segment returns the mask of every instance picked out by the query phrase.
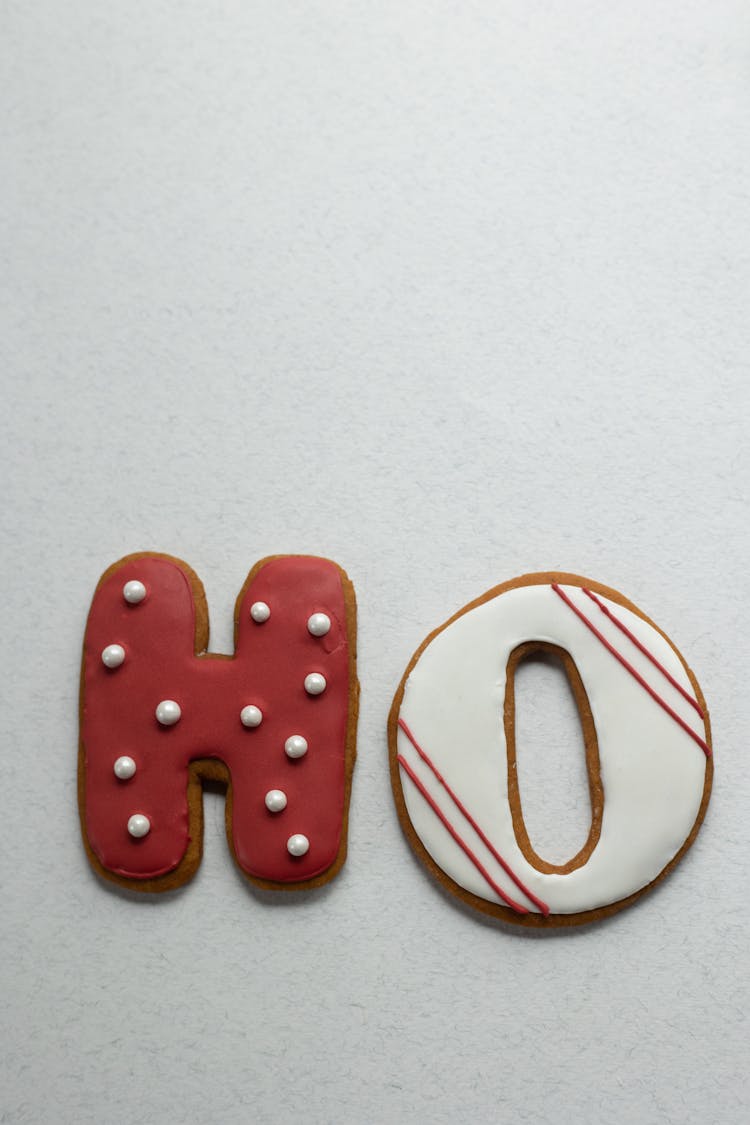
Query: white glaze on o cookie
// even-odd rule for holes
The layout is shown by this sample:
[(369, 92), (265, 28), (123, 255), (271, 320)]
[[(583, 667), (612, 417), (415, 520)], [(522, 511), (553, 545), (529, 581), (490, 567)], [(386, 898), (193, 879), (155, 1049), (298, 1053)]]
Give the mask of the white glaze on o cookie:
[[(709, 749), (707, 725), (686, 668), (669, 642), (638, 614), (584, 585), (545, 581), (510, 587), (462, 613), (432, 638), (417, 659), (405, 683), (396, 729), (399, 770), (405, 808), (414, 831), (438, 867), (466, 892), (518, 914), (578, 915), (617, 903), (652, 883), (681, 849), (695, 827), (704, 796)], [(504, 713), (508, 664), (514, 650), (530, 641), (554, 645), (566, 651), (574, 661), (588, 699), (596, 732), (604, 802), (600, 836), (585, 863), (565, 873), (542, 872), (530, 863), (517, 841), (509, 795), (507, 746)]]

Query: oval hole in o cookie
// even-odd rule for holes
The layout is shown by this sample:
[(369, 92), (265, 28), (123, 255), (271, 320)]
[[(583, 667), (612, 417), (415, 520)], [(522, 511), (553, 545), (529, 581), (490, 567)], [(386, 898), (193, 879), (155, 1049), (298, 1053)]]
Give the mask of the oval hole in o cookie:
[[(599, 824), (594, 824), (584, 732), (585, 715), (580, 711), (569, 675), (576, 675), (569, 657), (567, 673), (562, 650), (530, 643), (516, 650), (509, 662), (505, 714), (506, 735), (512, 729), (514, 737), (507, 739), (511, 800), (513, 806), (513, 774), (515, 769), (516, 806), (514, 810), (514, 823), (520, 846), (532, 862), (541, 860), (545, 867), (579, 866), (598, 839)], [(598, 783), (598, 754), (594, 746), (596, 762), (594, 782)]]

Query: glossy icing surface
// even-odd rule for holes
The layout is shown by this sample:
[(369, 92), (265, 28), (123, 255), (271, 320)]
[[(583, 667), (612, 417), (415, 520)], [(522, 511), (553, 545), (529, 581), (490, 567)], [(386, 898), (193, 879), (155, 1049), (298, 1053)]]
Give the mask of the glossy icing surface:
[[(692, 685), (678, 654), (658, 631), (632, 611), (598, 594), (594, 602), (583, 587), (540, 583), (510, 589), (464, 613), (435, 636), (421, 654), (406, 683), (399, 717), (398, 750), (404, 799), (413, 828), (433, 859), (459, 886), (484, 899), (525, 912), (569, 914), (583, 912), (620, 901), (652, 882), (679, 851), (695, 824), (704, 793), (708, 747), (706, 726)], [(565, 649), (575, 661), (589, 701), (597, 735), (604, 803), (600, 837), (586, 863), (567, 873), (542, 873), (523, 854), (516, 837), (509, 800), (506, 734), (503, 717), (508, 661), (513, 651), (527, 641), (547, 642)]]
[[(113, 568), (100, 584), (91, 607), (84, 644), (84, 685), (81, 728), (85, 774), (84, 819), (89, 845), (104, 868), (135, 880), (153, 878), (178, 868), (189, 844), (188, 784), (190, 763), (215, 758), (227, 765), (233, 790), (232, 847), (240, 867), (253, 877), (274, 882), (299, 882), (323, 873), (335, 860), (341, 843), (346, 785), (346, 741), (351, 683), (344, 593), (339, 569), (327, 560), (297, 556), (270, 559), (257, 571), (238, 606), (235, 655), (195, 654), (195, 607), (188, 573), (174, 560), (140, 555)], [(115, 635), (127, 649), (127, 660), (113, 672), (102, 664), (101, 653)], [(325, 611), (331, 627), (322, 638), (309, 633), (310, 614)], [(127, 602), (122, 591), (136, 581), (149, 592), (141, 602)], [(312, 667), (325, 683), (323, 694), (310, 694), (304, 683)], [(242, 721), (250, 698), (263, 723), (249, 730)], [(128, 758), (138, 765), (134, 775), (116, 774), (115, 764)], [(295, 852), (289, 851), (290, 827), (294, 827)], [(257, 619), (257, 605), (270, 609)], [(279, 816), (283, 796), (288, 811)]]

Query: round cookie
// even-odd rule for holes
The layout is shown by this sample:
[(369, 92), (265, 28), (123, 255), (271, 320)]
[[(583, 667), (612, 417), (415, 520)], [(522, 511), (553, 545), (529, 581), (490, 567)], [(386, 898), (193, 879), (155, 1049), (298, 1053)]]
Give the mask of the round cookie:
[[(672, 643), (639, 609), (613, 589), (574, 575), (550, 572), (524, 576), (489, 590), (428, 636), (412, 658), (394, 698), (388, 725), (392, 785), (402, 826), (417, 855), (446, 888), (471, 906), (508, 922), (537, 927), (577, 925), (610, 915), (634, 901), (674, 867), (695, 837), (708, 805), (713, 773), (708, 715), (697, 681)], [(536, 651), (549, 651), (561, 660), (577, 703), (585, 747), (592, 815), (590, 835), (581, 851), (564, 865), (548, 864), (533, 851), (523, 820), (516, 770), (514, 680), (519, 661)]]

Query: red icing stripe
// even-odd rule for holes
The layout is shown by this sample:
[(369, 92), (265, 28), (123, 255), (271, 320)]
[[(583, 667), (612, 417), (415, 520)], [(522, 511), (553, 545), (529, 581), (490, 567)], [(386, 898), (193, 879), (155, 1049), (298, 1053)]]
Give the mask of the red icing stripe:
[(528, 889), (500, 854), (442, 775), (424, 750), (419, 744), (412, 732), (404, 720), (399, 717), (398, 724), (414, 747), (420, 757), (430, 769), (436, 778), (446, 791), (456, 806), (483, 842), (498, 863), (519, 889), (545, 916), (549, 914), (549, 907)]
[(511, 899), (497, 884), (492, 878), (487, 870), (454, 828), (407, 762), (403, 755), (399, 754), (397, 760), (422, 796), (459, 846), (471, 861), (493, 891), (512, 909), (519, 914), (525, 915), (529, 912), (520, 904)]
[[(229, 770), (232, 787), (232, 845), (239, 867), (258, 880), (291, 883), (308, 880), (327, 870), (337, 858), (342, 838), (347, 776), (346, 751), (351, 688), (346, 604), (340, 568), (326, 559), (286, 555), (269, 560), (256, 571), (238, 609), (235, 652), (231, 657), (195, 652), (195, 605), (189, 574), (176, 560), (146, 555), (126, 559), (109, 571), (94, 595), (84, 643), (84, 687), (81, 728), (85, 767), (84, 817), (88, 842), (102, 866), (134, 881), (157, 877), (179, 867), (189, 843), (187, 787), (191, 761), (218, 758)], [(174, 726), (161, 726), (154, 711), (161, 700), (176, 700), (183, 714)], [(125, 648), (125, 662), (113, 670), (102, 665), (101, 651), (112, 643)], [(127, 831), (128, 818), (138, 812), (150, 818), (148, 835), (134, 840)], [(294, 761), (285, 754), (285, 741), (295, 733), (307, 739), (308, 753)], [(315, 612), (328, 614), (331, 629), (322, 637), (311, 636), (306, 621)], [(139, 604), (128, 604), (122, 595), (125, 582), (142, 581), (148, 593)], [(275, 788), (287, 794), (287, 808), (275, 815), (265, 807), (265, 794)], [(118, 780), (112, 768), (119, 756), (132, 757), (137, 770), (130, 780)], [(287, 851), (287, 839), (300, 832), (310, 839), (309, 852), (297, 858)], [(304, 679), (312, 671), (325, 675), (326, 691), (316, 697), (305, 692)], [(247, 704), (260, 708), (263, 721), (253, 729), (243, 726), (239, 714)], [(258, 625), (249, 610), (256, 601), (270, 606), (270, 618)]]
[(712, 753), (710, 747), (666, 702), (647, 682), (640, 674), (626, 659), (603, 635), (596, 627), (565, 593), (557, 583), (553, 583), (552, 588), (565, 604), (570, 608), (605, 647), (668, 715), (697, 743), (709, 758)]
[(698, 703), (668, 671), (641, 641), (615, 615), (589, 588), (582, 587), (583, 591), (613, 623), (642, 653), (662, 674), (668, 681), (697, 712), (703, 720), (703, 713)]

